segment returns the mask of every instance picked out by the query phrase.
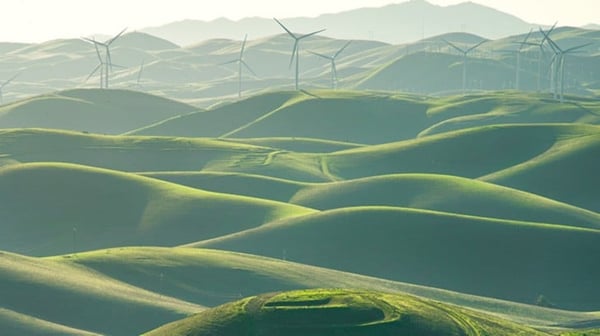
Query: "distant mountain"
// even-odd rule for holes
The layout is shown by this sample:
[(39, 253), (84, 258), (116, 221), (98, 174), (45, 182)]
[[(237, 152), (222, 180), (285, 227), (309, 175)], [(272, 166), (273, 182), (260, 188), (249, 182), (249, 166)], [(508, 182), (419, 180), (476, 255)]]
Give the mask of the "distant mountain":
[[(531, 24), (509, 14), (484, 6), (470, 2), (449, 6), (438, 6), (423, 0), (411, 0), (411, 1), (374, 8), (364, 8), (333, 14), (326, 14), (313, 18), (302, 17), (285, 19), (284, 24), (294, 31), (306, 32), (327, 27), (324, 35), (342, 39), (372, 39), (397, 44), (414, 41), (426, 37), (459, 31), (469, 32), (488, 38), (498, 38), (521, 33), (528, 30)], [(269, 18), (247, 18), (237, 21), (221, 18), (210, 22), (191, 20), (180, 21), (161, 26), (143, 29), (144, 32), (172, 41), (181, 45), (188, 45), (212, 38), (220, 38), (239, 39), (246, 33), (253, 38), (281, 33), (281, 28)]]
[(592, 30), (600, 30), (600, 24), (588, 24), (584, 26), (581, 28)]

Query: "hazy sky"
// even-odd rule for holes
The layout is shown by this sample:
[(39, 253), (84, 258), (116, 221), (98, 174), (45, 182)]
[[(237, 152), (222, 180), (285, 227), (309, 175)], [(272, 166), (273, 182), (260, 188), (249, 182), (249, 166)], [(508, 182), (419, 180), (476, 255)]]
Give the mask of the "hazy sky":
[[(392, 3), (399, 3), (407, 0), (299, 0), (295, 1), (271, 0), (96, 0), (0, 0), (0, 41), (16, 41), (37, 42), (62, 37), (77, 37), (96, 33), (115, 34), (125, 26), (133, 30), (185, 19), (196, 19), (209, 20), (221, 17), (236, 19), (249, 16), (274, 17), (315, 16), (319, 14), (335, 12), (361, 7), (374, 7)], [(563, 25), (582, 25), (593, 22), (600, 23), (600, 0), (472, 0), (474, 2), (486, 5), (513, 14), (527, 21), (542, 24), (551, 24), (557, 20)], [(429, 2), (441, 5), (450, 5), (464, 0), (429, 0)]]

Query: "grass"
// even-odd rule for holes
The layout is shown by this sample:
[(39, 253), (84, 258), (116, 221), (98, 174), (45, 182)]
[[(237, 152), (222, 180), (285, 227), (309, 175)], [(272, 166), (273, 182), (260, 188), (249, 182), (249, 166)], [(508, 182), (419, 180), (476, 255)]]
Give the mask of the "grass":
[[(150, 292), (113, 279), (86, 268), (53, 261), (27, 257), (0, 251), (0, 294), (2, 298), (0, 309), (0, 324), (12, 328), (22, 328), (38, 333), (47, 332), (76, 333), (75, 329), (88, 330), (104, 334), (131, 335), (174, 319), (181, 318), (202, 310), (203, 307)], [(6, 319), (10, 317), (16, 319), (7, 324)], [(2, 328), (3, 332), (11, 329)]]
[(402, 334), (425, 335), (479, 335), (483, 334), (504, 335), (546, 335), (540, 332), (483, 314), (406, 295), (373, 292), (332, 289), (315, 289), (309, 290), (268, 294), (249, 298), (218, 307), (181, 321), (174, 322), (150, 332), (144, 335), (183, 335), (192, 336), (215, 335), (316, 335), (398, 335)]
[(355, 207), (328, 211), (293, 219), (278, 221), (250, 230), (190, 245), (195, 247), (223, 249), (279, 258), (285, 249), (288, 260), (329, 268), (411, 283), (532, 304), (541, 293), (562, 308), (576, 310), (597, 310), (600, 299), (595, 285), (600, 277), (592, 257), (600, 252), (600, 231), (596, 230), (493, 219), (422, 210), (384, 207)]
[(99, 336), (100, 334), (73, 328), (47, 321), (42, 320), (34, 317), (19, 313), (6, 309), (0, 308), (0, 328), (6, 335), (30, 335), (34, 336), (41, 335), (60, 335), (77, 336), (81, 335), (86, 336)]
[(257, 226), (275, 219), (315, 212), (303, 207), (253, 198), (204, 191), (132, 174), (77, 165), (57, 163), (32, 163), (34, 164), (13, 165), (0, 169), (0, 213), (3, 213), (4, 223), (0, 228), (0, 243), (4, 249), (32, 255), (45, 255), (118, 246), (137, 245), (172, 246), (235, 232)]
[(594, 211), (600, 211), (599, 199), (597, 191), (600, 187), (600, 181), (597, 177), (597, 172), (600, 165), (600, 137), (597, 133), (585, 136), (563, 139), (557, 142), (547, 151), (540, 155), (525, 162), (485, 176), (481, 180), (512, 187), (531, 192), (565, 202)]
[(289, 201), (291, 203), (322, 210), (356, 206), (393, 206), (420, 209), (427, 209), (478, 216), (537, 222), (561, 224), (600, 229), (600, 217), (597, 213), (517, 190), (486, 183), (476, 180), (444, 175), (416, 174), (400, 174), (398, 175), (385, 175), (345, 181), (308, 185), (299, 190)]
[[(47, 259), (69, 265), (84, 266), (111, 278), (158, 294), (181, 299), (204, 306), (212, 307), (245, 297), (273, 291), (329, 287), (336, 288), (359, 288), (367, 290), (407, 293), (434, 300), (488, 312), (516, 322), (542, 327), (546, 327), (558, 324), (567, 325), (593, 320), (594, 316), (590, 314), (565, 311), (469, 295), (427, 287), (392, 281), (301, 264), (279, 259), (275, 259), (220, 250), (212, 250), (189, 248), (130, 247), (79, 253), (74, 257), (69, 255), (52, 257)], [(279, 258), (285, 258), (284, 250)]]
[(0, 107), (0, 124), (5, 128), (49, 128), (112, 134), (118, 134), (175, 116), (197, 111), (196, 107), (175, 101), (135, 91), (121, 90), (76, 89), (38, 96)]

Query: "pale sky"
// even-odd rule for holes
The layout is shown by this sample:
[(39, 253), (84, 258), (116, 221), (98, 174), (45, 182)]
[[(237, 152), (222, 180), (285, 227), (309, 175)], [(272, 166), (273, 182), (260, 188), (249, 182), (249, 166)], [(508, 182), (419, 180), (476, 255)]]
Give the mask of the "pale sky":
[[(294, 1), (272, 0), (98, 0), (0, 0), (0, 41), (39, 42), (57, 38), (69, 38), (98, 33), (111, 35), (116, 33), (124, 27), (134, 30), (185, 19), (211, 20), (220, 17), (235, 19), (251, 16), (287, 18), (285, 17), (312, 16), (362, 7), (376, 7), (392, 3), (399, 3), (407, 0), (300, 0)], [(529, 22), (540, 24), (551, 24), (558, 20), (560, 25), (580, 26), (590, 23), (600, 23), (600, 0), (473, 0), (473, 1), (517, 16)], [(463, 2), (463, 0), (427, 0), (432, 3), (444, 6)]]

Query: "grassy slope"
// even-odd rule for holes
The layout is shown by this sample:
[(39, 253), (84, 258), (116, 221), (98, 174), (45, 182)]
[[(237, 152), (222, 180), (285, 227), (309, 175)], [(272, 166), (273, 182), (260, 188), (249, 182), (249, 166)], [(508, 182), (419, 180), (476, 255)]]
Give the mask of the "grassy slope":
[[(181, 318), (195, 312), (202, 310), (201, 306), (160, 295), (117, 281), (85, 268), (53, 261), (26, 257), (5, 252), (0, 252), (0, 289), (2, 316), (11, 316), (17, 318), (9, 323), (1, 322), (11, 328), (27, 328), (37, 332), (63, 329), (64, 334), (73, 332), (51, 323), (59, 324), (79, 329), (94, 331), (107, 334), (130, 335), (177, 318)], [(25, 316), (33, 317), (51, 322), (31, 319)]]
[(537, 222), (562, 224), (600, 229), (600, 215), (596, 213), (517, 190), (486, 183), (475, 180), (443, 175), (415, 174), (400, 174), (379, 176), (347, 181), (320, 184), (304, 187), (290, 199), (291, 203), (322, 210), (356, 206), (382, 205), (434, 210), (478, 216)]
[(171, 117), (192, 112), (198, 110), (193, 106), (135, 91), (119, 90), (77, 89), (39, 96), (4, 106), (0, 108), (0, 125), (4, 128), (34, 127), (63, 129), (103, 133), (117, 134)]
[(0, 131), (0, 156), (20, 162), (67, 162), (126, 171), (198, 171), (211, 161), (218, 161), (238, 155), (255, 155), (263, 162), (273, 149), (225, 141), (210, 139), (175, 138), (161, 137), (109, 136), (43, 129), (7, 129)]
[(223, 193), (234, 194), (260, 198), (283, 202), (288, 202), (292, 196), (302, 188), (310, 184), (288, 180), (268, 177), (264, 176), (239, 173), (211, 172), (150, 172), (148, 173), (138, 173), (141, 175), (199, 189)]
[(259, 146), (269, 147), (287, 151), (313, 153), (325, 153), (361, 147), (365, 145), (360, 144), (336, 141), (317, 139), (289, 137), (280, 137), (278, 138), (257, 138), (239, 139), (229, 138), (226, 140), (237, 142)]
[(103, 250), (77, 254), (77, 259), (66, 256), (51, 257), (51, 259), (62, 263), (80, 265), (93, 269), (110, 277), (153, 292), (182, 299), (205, 306), (214, 306), (235, 300), (242, 296), (248, 296), (268, 292), (294, 289), (330, 287), (339, 288), (358, 288), (372, 290), (409, 293), (427, 298), (493, 313), (518, 322), (541, 326), (548, 326), (556, 324), (571, 324), (594, 319), (594, 315), (557, 310), (474, 296), (426, 287), (391, 281), (295, 263), (287, 261), (225, 251), (187, 248), (163, 248), (138, 247)]
[(44, 255), (117, 246), (132, 245), (151, 245), (172, 246), (204, 238), (215, 237), (260, 225), (273, 219), (304, 214), (314, 211), (302, 207), (252, 198), (208, 192), (131, 174), (69, 164), (35, 163), (36, 164), (15, 165), (0, 169), (0, 211), (3, 215), (3, 222), (0, 226), (0, 244), (4, 249), (29, 254)]
[(600, 254), (600, 231), (594, 230), (506, 221), (421, 210), (380, 207), (361, 207), (328, 211), (299, 218), (271, 223), (256, 229), (191, 245), (197, 247), (225, 249), (267, 256), (278, 257), (285, 250), (289, 260), (330, 268), (412, 283), (521, 302), (532, 303), (541, 293), (562, 308), (592, 310), (599, 308), (600, 296), (595, 284), (600, 280), (600, 272), (591, 256)]
[(442, 336), (475, 335), (546, 335), (540, 332), (483, 314), (406, 295), (332, 289), (315, 289), (309, 290), (269, 294), (237, 301), (164, 326), (145, 335), (184, 335), (188, 336), (221, 335), (290, 335), (357, 335), (437, 335)]
[(472, 95), (464, 97), (452, 97), (435, 100), (435, 105), (427, 111), (428, 116), (438, 122), (420, 133), (420, 136), (430, 135), (469, 128), (495, 124), (536, 123), (579, 123), (596, 124), (600, 123), (600, 106), (597, 101), (580, 98), (565, 104), (558, 104), (546, 96), (512, 92), (498, 92)]
[(301, 137), (360, 143), (380, 143), (412, 138), (421, 130), (430, 125), (425, 112), (429, 106), (419, 98), (412, 96), (396, 96), (388, 94), (363, 93), (348, 91), (315, 91), (310, 94), (278, 92), (255, 96), (242, 101), (213, 109), (207, 112), (196, 113), (186, 117), (173, 119), (136, 131), (135, 134), (190, 136), (215, 136), (239, 138), (278, 137)]
[(542, 155), (523, 163), (483, 177), (482, 180), (521, 189), (595, 211), (600, 212), (600, 179), (596, 176), (600, 165), (600, 135), (596, 134), (559, 142)]
[(17, 335), (46, 336), (50, 335), (85, 336), (99, 336), (100, 334), (86, 331), (65, 326), (33, 317), (6, 309), (0, 308), (0, 330), (7, 335)]
[(352, 178), (397, 173), (435, 173), (462, 176), (471, 178), (483, 176), (527, 161), (547, 151), (559, 141), (577, 138), (597, 133), (600, 128), (596, 126), (561, 124), (554, 125), (544, 124), (540, 125), (510, 125), (488, 126), (441, 134), (429, 137), (406, 141), (342, 151), (327, 155), (325, 159), (330, 172), (344, 178)]

